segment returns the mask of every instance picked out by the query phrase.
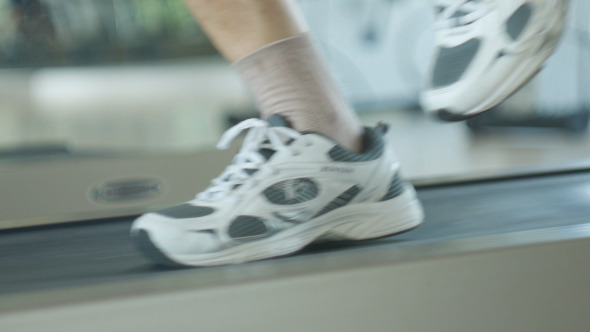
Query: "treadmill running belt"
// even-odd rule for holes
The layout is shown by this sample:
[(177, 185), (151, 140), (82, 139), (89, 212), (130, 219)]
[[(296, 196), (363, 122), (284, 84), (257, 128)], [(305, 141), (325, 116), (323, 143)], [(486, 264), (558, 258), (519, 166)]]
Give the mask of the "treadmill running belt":
[[(426, 221), (416, 229), (396, 236), (368, 241), (315, 245), (294, 256), (258, 262), (260, 268), (279, 263), (283, 267), (291, 262), (299, 262), (315, 255), (331, 255), (355, 253), (362, 248), (378, 247), (393, 251), (435, 243), (451, 242), (455, 240), (572, 225), (582, 225), (590, 223), (590, 172), (577, 173), (424, 188), (419, 188), (418, 193), (426, 212)], [(0, 294), (11, 294), (63, 287), (89, 285), (165, 274), (180, 273), (187, 270), (173, 270), (156, 267), (141, 257), (127, 235), (133, 218), (124, 218), (5, 231), (0, 232)], [(229, 274), (237, 266), (211, 268), (223, 274)]]

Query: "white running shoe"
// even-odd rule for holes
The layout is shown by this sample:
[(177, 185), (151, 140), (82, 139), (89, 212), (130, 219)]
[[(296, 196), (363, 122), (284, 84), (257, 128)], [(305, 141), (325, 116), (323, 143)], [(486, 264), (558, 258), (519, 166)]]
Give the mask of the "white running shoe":
[(420, 224), (423, 218), (423, 212), (413, 187), (400, 178), (398, 162), (391, 151), (387, 149), (383, 137), (386, 127), (366, 128), (364, 152), (357, 154), (351, 153), (324, 136), (313, 133), (301, 133), (291, 129), (283, 118), (274, 115), (269, 122), (257, 119), (246, 120), (227, 131), (217, 147), (223, 148), (242, 131), (249, 129), (241, 149), (230, 166), (203, 192), (190, 202), (157, 212), (143, 215), (133, 223), (131, 234), (139, 248), (151, 261), (166, 265), (205, 266), (241, 263), (294, 253), (315, 240), (361, 240), (381, 237), (409, 230)]
[(437, 13), (435, 28), (435, 38), (437, 46), (426, 88), (421, 95), (421, 102), (424, 110), (443, 120), (452, 121), (463, 120), (495, 106), (507, 98), (532, 78), (555, 49), (565, 25), (569, 0), (435, 0)]

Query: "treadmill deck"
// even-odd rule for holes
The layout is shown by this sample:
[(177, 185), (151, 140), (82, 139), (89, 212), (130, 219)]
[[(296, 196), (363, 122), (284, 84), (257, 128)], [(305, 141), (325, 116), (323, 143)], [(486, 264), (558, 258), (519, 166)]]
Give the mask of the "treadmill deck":
[[(479, 250), (583, 238), (590, 238), (590, 172), (581, 171), (570, 173), (493, 181), (417, 188), (418, 194), (425, 208), (426, 220), (418, 228), (402, 234), (376, 240), (312, 245), (296, 255), (233, 266), (189, 269), (170, 269), (155, 266), (144, 259), (133, 246), (128, 234), (133, 217), (2, 231), (0, 235), (0, 299), (0, 311), (52, 305), (74, 301), (190, 288), (194, 289), (290, 276), (329, 272), (417, 260), (431, 259), (435, 257)], [(44, 298), (38, 294), (52, 294)]]

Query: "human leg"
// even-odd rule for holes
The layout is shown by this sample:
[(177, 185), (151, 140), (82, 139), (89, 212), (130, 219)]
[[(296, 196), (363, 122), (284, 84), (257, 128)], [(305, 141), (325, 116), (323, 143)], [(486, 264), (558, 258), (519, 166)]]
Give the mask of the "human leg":
[(343, 96), (327, 69), (320, 54), (303, 25), (297, 18), (287, 0), (184, 0), (218, 49), (234, 66), (256, 98), (262, 117), (266, 119), (275, 114), (286, 116), (297, 131), (312, 131), (319, 132), (331, 138), (352, 151), (359, 151), (362, 143), (362, 127), (352, 108)]

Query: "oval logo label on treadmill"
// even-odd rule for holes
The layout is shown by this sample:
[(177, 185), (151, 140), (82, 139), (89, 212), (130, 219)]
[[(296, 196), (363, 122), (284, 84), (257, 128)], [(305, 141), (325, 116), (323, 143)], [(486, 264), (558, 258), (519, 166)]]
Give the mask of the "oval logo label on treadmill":
[(152, 198), (159, 195), (161, 192), (161, 185), (159, 181), (155, 180), (120, 180), (106, 183), (95, 186), (92, 190), (92, 199), (99, 202), (106, 203), (112, 203), (143, 199), (148, 198)]

